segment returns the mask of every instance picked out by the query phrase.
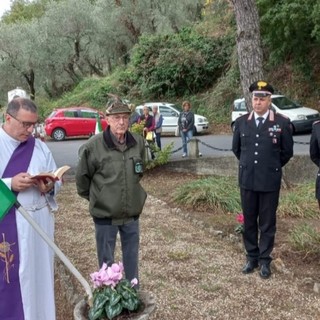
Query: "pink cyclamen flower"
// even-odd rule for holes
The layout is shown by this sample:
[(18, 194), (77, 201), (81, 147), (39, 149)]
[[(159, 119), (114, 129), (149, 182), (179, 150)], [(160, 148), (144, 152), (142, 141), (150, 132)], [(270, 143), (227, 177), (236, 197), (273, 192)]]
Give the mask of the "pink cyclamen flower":
[(100, 287), (105, 283), (108, 278), (107, 269), (107, 264), (105, 263), (104, 262), (101, 268), (98, 272), (95, 272), (91, 274), (90, 275), (92, 281), (94, 286), (94, 288)]
[(111, 269), (112, 269), (114, 273), (118, 273), (122, 274), (124, 270), (123, 264), (120, 261), (118, 264), (114, 263), (111, 265)]
[(103, 279), (103, 284), (107, 286), (111, 286), (113, 288), (116, 286), (123, 277), (123, 271), (124, 269), (122, 263), (117, 264), (115, 263), (113, 264), (105, 270), (105, 276)]
[(237, 215), (236, 219), (238, 223), (243, 224), (244, 222), (244, 215), (241, 213), (237, 214)]
[(131, 287), (133, 287), (137, 285), (138, 283), (138, 282), (137, 278), (135, 278), (131, 280)]
[(122, 263), (120, 261), (119, 264), (113, 263), (110, 267), (105, 263), (104, 262), (100, 270), (91, 274), (90, 275), (94, 288), (98, 288), (102, 286), (110, 286), (111, 288), (115, 288), (118, 283), (122, 280), (124, 268)]

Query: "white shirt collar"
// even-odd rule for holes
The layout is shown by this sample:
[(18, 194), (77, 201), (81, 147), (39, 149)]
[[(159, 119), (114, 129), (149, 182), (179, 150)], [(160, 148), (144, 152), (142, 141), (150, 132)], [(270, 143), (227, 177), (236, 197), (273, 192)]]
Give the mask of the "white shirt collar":
[(267, 118), (269, 114), (269, 109), (266, 113), (261, 116), (260, 116), (254, 112), (254, 114), (255, 120), (258, 121), (257, 119), (259, 118), (257, 117), (263, 117), (264, 121), (263, 119), (264, 122)]

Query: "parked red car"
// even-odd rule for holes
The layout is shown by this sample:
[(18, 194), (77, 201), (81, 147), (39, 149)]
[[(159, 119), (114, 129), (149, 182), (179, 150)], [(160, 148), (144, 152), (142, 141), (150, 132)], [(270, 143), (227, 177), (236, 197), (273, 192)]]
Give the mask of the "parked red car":
[(107, 122), (103, 113), (99, 111), (92, 108), (84, 107), (69, 107), (67, 108), (61, 108), (53, 110), (51, 114), (45, 119), (45, 131), (47, 135), (58, 141), (63, 141), (66, 137), (83, 136), (90, 136), (95, 134), (95, 130), (97, 118), (99, 116), (101, 123), (103, 131), (107, 126)]

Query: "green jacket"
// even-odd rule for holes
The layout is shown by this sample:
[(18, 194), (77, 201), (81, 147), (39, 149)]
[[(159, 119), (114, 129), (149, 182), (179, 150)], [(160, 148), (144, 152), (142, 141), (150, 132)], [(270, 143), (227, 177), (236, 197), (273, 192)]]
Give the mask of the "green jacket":
[(123, 152), (118, 150), (112, 140), (108, 127), (105, 131), (89, 139), (79, 150), (79, 160), (76, 171), (76, 182), (78, 194), (89, 201), (89, 210), (95, 221), (100, 220), (138, 218), (142, 211), (147, 196), (146, 193), (140, 184), (142, 173), (135, 173), (135, 167), (137, 162), (142, 164), (145, 156), (145, 145), (142, 137), (134, 133), (127, 132), (126, 137), (126, 141), (127, 149)]

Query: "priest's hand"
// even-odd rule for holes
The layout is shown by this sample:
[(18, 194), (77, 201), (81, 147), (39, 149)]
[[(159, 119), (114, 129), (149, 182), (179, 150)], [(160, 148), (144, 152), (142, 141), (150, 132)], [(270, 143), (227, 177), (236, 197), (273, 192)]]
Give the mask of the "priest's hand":
[(34, 181), (35, 180), (31, 179), (31, 175), (28, 173), (20, 173), (18, 174), (12, 178), (11, 183), (11, 189), (14, 191), (18, 192), (23, 191), (33, 186), (34, 185)]
[(55, 184), (51, 181), (36, 180), (37, 188), (38, 186), (39, 191), (43, 193), (47, 193), (51, 191), (53, 189), (54, 185)]

